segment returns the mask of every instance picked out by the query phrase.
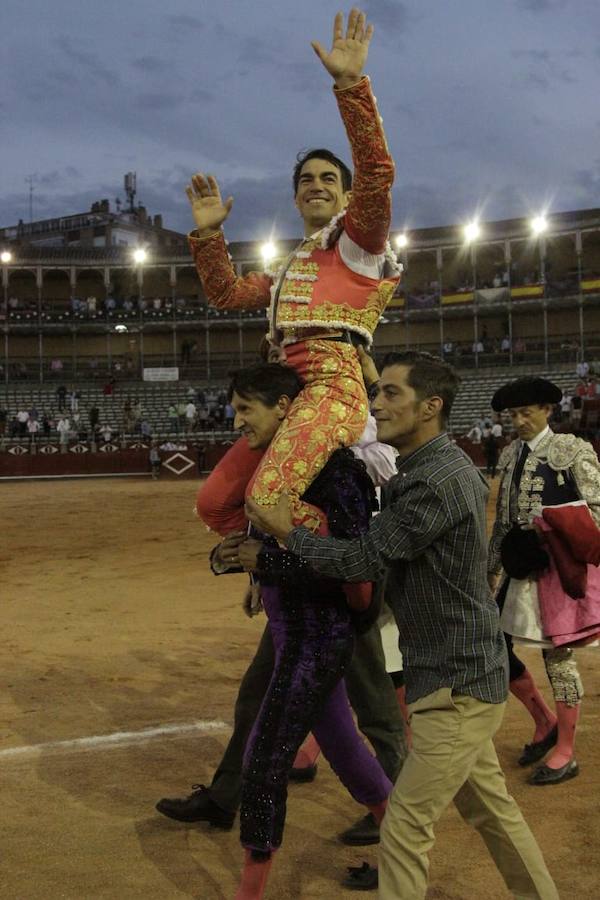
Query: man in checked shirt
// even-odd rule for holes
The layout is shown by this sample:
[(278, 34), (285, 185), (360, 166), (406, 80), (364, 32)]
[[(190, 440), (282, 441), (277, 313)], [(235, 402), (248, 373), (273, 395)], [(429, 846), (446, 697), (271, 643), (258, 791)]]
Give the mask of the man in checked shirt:
[(420, 900), (426, 896), (429, 852), (434, 842), (434, 826), (452, 800), (465, 820), (478, 829), (514, 898), (559, 898), (539, 848), (518, 807), (508, 792), (492, 740), (503, 718), (507, 694), (507, 658), (496, 607), (487, 585), (486, 483), (469, 458), (449, 440), (445, 427), (460, 380), (450, 365), (428, 354), (411, 351), (387, 355), (372, 409), (377, 422), (378, 439), (398, 449), (398, 474), (389, 481), (391, 504), (373, 520), (368, 533), (355, 540), (324, 539), (293, 525), (285, 494), (274, 509), (260, 508), (248, 500), (247, 515), (262, 530), (271, 533), (323, 575), (359, 581), (378, 579), (387, 568), (389, 592), (400, 633), (399, 644), (405, 663), (406, 694), (411, 720), (413, 745), (394, 788), (381, 829), (379, 868), (379, 895), (382, 900)]

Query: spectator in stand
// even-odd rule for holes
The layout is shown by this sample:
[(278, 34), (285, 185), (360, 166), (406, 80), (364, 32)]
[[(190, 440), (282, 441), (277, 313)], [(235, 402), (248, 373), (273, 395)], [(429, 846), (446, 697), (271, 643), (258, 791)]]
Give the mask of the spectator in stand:
[(516, 353), (525, 353), (527, 348), (526, 342), (521, 338), (517, 338), (516, 343), (515, 341), (514, 349)]
[(63, 370), (63, 361), (59, 358), (55, 358), (51, 360), (50, 369), (52, 373), (61, 373)]
[(32, 418), (30, 417), (27, 422), (27, 429), (29, 436), (30, 444), (35, 444), (39, 436), (41, 429), (40, 423), (37, 418)]
[(71, 413), (78, 412), (79, 408), (79, 404), (80, 394), (73, 389), (69, 395), (69, 400)]
[(138, 308), (141, 313), (145, 313), (147, 311), (148, 307), (148, 302), (145, 298), (141, 297), (138, 300)]
[(192, 432), (195, 428), (197, 417), (197, 409), (194, 403), (190, 400), (185, 407), (186, 429), (187, 432)]
[(103, 387), (103, 396), (113, 396), (116, 384), (116, 380), (113, 376)]
[(225, 429), (230, 431), (233, 430), (234, 421), (235, 417), (235, 411), (231, 403), (229, 402), (225, 404), (224, 413), (224, 423)]
[(486, 475), (491, 478), (495, 478), (499, 454), (499, 440), (494, 434), (494, 425), (492, 428), (487, 430), (483, 440), (483, 447), (486, 463)]
[(183, 401), (179, 401), (176, 406), (177, 410), (179, 428), (184, 430), (186, 426), (186, 410), (187, 404)]
[(150, 439), (152, 436), (152, 428), (150, 422), (146, 418), (142, 418), (140, 422), (140, 431), (142, 438), (146, 439)]
[(498, 443), (503, 436), (503, 427), (499, 416), (497, 414), (491, 428), (491, 433), (495, 438)]
[(132, 298), (126, 298), (124, 302), (123, 303), (123, 309), (125, 313), (131, 313), (133, 310), (133, 303), (131, 299)]
[(13, 296), (9, 298), (8, 303), (9, 309), (12, 311), (16, 311), (19, 309), (20, 305), (19, 300), (17, 297)]
[(88, 415), (89, 423), (91, 432), (93, 433), (98, 425), (100, 413), (98, 407), (94, 404), (89, 410)]
[(445, 341), (443, 345), (443, 354), (444, 356), (448, 356), (452, 355), (453, 351), (453, 342), (451, 341)]
[(89, 316), (95, 316), (97, 311), (97, 298), (94, 296), (88, 296), (86, 301), (87, 305), (87, 312)]
[(88, 436), (87, 431), (83, 423), (81, 413), (78, 411), (71, 415), (71, 429), (80, 441), (86, 441)]
[(135, 397), (132, 408), (132, 412), (134, 420), (134, 425), (140, 422), (143, 415), (143, 407), (141, 401), (138, 397)]
[(205, 403), (199, 406), (198, 410), (199, 430), (203, 431), (207, 429), (208, 425), (209, 413), (208, 407)]
[(487, 413), (482, 412), (478, 421), (479, 426), (482, 434), (491, 429), (493, 423), (491, 418)]
[(29, 418), (29, 413), (25, 408), (20, 408), (17, 412), (16, 416), (19, 428), (18, 433), (19, 437), (25, 437), (28, 433), (27, 429), (27, 425)]
[(60, 415), (56, 427), (59, 437), (59, 441), (61, 445), (66, 445), (69, 439), (71, 428), (70, 419), (65, 415)]
[(108, 315), (110, 315), (115, 311), (116, 307), (116, 301), (113, 296), (108, 296), (105, 301), (105, 310)]
[(160, 453), (158, 447), (157, 441), (153, 440), (151, 444), (149, 455), (149, 460), (151, 468), (152, 478), (154, 480), (158, 479), (160, 474), (161, 462)]
[(214, 426), (217, 430), (223, 428), (224, 417), (225, 403), (219, 402), (215, 404), (212, 413), (212, 417), (214, 422)]
[(175, 405), (171, 404), (168, 409), (167, 415), (169, 432), (179, 432), (179, 419), (177, 409)]
[(586, 379), (588, 375), (589, 371), (589, 364), (584, 360), (581, 361), (576, 364), (576, 372), (577, 376), (581, 379)]
[(571, 424), (576, 430), (581, 422), (583, 402), (582, 395), (579, 391), (579, 384), (571, 401)]
[(41, 425), (44, 437), (48, 441), (50, 438), (52, 427), (52, 420), (50, 415), (45, 409), (42, 414)]
[(566, 422), (570, 421), (571, 417), (572, 405), (572, 398), (571, 394), (568, 390), (564, 390), (562, 396), (560, 403), (561, 421)]
[(56, 390), (56, 396), (59, 413), (64, 410), (67, 391), (66, 387), (64, 385), (60, 385)]
[(466, 437), (470, 440), (472, 444), (481, 444), (482, 436), (482, 431), (480, 427), (478, 422), (474, 422), (470, 430), (467, 434)]
[(484, 352), (484, 346), (480, 338), (479, 340), (474, 341), (472, 345), (472, 351), (475, 356)]
[(191, 358), (197, 347), (196, 341), (190, 340), (184, 340), (181, 344), (180, 352), (181, 354), (181, 364), (183, 365), (191, 363)]
[(127, 396), (124, 401), (123, 406), (123, 417), (125, 421), (126, 425), (125, 426), (127, 430), (132, 430), (129, 426), (130, 421), (132, 417), (132, 402), (130, 396)]
[(586, 396), (593, 399), (596, 397), (597, 391), (597, 387), (598, 383), (595, 377), (589, 377), (587, 384), (587, 392)]
[(101, 436), (105, 443), (109, 443), (111, 440), (113, 431), (111, 427), (107, 422), (100, 427), (99, 431)]
[(152, 302), (152, 306), (154, 310), (154, 311), (158, 312), (161, 310), (162, 306), (162, 299), (159, 297), (155, 297)]
[(510, 337), (507, 333), (502, 339), (500, 347), (501, 352), (509, 352), (511, 348), (511, 342)]

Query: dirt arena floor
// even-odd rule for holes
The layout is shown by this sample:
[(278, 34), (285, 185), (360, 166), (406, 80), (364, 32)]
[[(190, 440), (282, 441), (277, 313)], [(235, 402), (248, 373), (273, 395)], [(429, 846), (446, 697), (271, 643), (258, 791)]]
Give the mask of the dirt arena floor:
[[(242, 857), (236, 828), (229, 833), (171, 822), (153, 811), (158, 797), (187, 794), (192, 783), (208, 781), (227, 738), (239, 678), (252, 654), (265, 621), (245, 619), (240, 607), (244, 576), (214, 579), (207, 570), (207, 552), (214, 542), (191, 514), (195, 488), (194, 482), (100, 479), (55, 482), (3, 483), (0, 487), (1, 548), (0, 765), (2, 787), (0, 896), (11, 900), (199, 898), (203, 900), (228, 900), (233, 896)], [(586, 900), (600, 896), (600, 747), (598, 650), (583, 650), (579, 659), (587, 692), (577, 748), (581, 777), (554, 788), (530, 788), (515, 761), (520, 747), (531, 738), (531, 725), (519, 705), (512, 699), (496, 744), (510, 785), (542, 847), (563, 900)], [(349, 849), (336, 842), (336, 834), (363, 814), (322, 763), (315, 783), (291, 786), (284, 846), (276, 859), (267, 894), (269, 900), (342, 900), (356, 895), (337, 886), (345, 866), (376, 859), (375, 848)], [(428, 897), (438, 900), (494, 900), (508, 895), (482, 843), (450, 809), (439, 823)], [(524, 654), (533, 671), (543, 679), (538, 652)]]

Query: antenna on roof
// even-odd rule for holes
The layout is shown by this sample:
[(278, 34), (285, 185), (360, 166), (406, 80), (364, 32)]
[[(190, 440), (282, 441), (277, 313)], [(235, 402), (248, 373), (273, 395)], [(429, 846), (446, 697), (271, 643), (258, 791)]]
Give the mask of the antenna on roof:
[(137, 191), (136, 186), (136, 172), (127, 172), (124, 177), (124, 187), (129, 203), (129, 212), (135, 212), (134, 203), (134, 199)]

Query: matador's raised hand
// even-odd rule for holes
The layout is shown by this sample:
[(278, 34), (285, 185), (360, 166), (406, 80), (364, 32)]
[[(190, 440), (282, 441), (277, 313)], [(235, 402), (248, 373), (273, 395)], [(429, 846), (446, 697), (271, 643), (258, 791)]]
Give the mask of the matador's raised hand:
[(191, 177), (191, 183), (185, 188), (200, 237), (205, 236), (219, 229), (228, 216), (233, 204), (233, 198), (230, 196), (223, 202), (216, 179), (210, 175), (206, 176), (202, 173), (197, 173)]
[(339, 13), (335, 16), (333, 29), (333, 44), (329, 54), (319, 42), (312, 42), (312, 46), (324, 66), (334, 79), (337, 87), (342, 89), (358, 82), (362, 76), (368, 53), (369, 44), (374, 30), (371, 24), (367, 25), (365, 14), (354, 7), (349, 13), (346, 33), (344, 37), (344, 18), (343, 13)]

